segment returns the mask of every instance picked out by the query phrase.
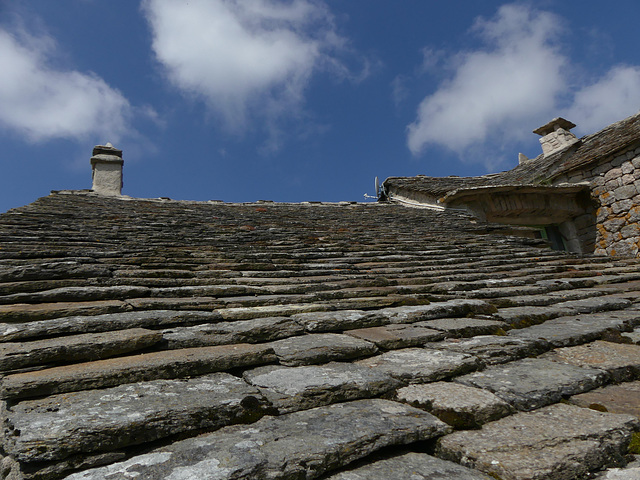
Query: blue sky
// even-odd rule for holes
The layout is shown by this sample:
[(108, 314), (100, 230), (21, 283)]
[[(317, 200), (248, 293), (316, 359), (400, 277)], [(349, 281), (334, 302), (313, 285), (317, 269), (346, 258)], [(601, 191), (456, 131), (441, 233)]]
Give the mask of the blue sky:
[(28, 203), (54, 190), (91, 188), (90, 157), (93, 146), (109, 141), (124, 151), (124, 193), (136, 197), (167, 197), (192, 200), (361, 201), (364, 193), (374, 194), (373, 177), (424, 175), (476, 175), (513, 168), (519, 151), (533, 158), (541, 149), (533, 129), (560, 115), (578, 124), (575, 131), (580, 137), (640, 110), (640, 53), (637, 28), (640, 6), (636, 0), (504, 2), (469, 0), (434, 1), (422, 0), (141, 0), (0, 0), (0, 191), (0, 211)]

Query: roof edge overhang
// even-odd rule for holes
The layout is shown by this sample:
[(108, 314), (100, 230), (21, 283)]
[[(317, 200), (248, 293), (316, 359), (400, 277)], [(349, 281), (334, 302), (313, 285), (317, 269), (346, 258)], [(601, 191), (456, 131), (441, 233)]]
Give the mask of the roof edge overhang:
[(572, 219), (583, 214), (588, 213), (590, 205), (590, 189), (588, 183), (554, 185), (552, 186), (524, 185), (506, 185), (474, 187), (452, 190), (437, 201), (444, 206), (458, 208), (466, 208), (480, 218), (490, 222), (507, 223), (517, 225), (541, 225), (558, 224)]

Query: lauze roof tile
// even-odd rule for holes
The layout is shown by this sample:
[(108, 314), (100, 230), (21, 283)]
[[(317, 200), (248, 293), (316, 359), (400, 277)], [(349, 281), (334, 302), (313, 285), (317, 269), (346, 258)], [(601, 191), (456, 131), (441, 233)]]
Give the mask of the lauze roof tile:
[(306, 479), (345, 480), (407, 478), (564, 480), (638, 472), (628, 447), (640, 428), (639, 411), (628, 399), (638, 399), (640, 359), (640, 260), (553, 252), (544, 241), (503, 235), (504, 229), (457, 212), (416, 209), (390, 203), (236, 204), (136, 199), (61, 192), (0, 215), (0, 358), (3, 429), (0, 478), (17, 480), (232, 479)]

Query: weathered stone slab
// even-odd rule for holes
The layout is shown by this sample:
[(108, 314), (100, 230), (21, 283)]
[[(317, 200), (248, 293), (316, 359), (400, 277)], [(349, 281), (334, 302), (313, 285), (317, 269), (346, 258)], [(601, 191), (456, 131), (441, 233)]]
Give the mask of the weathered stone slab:
[(128, 299), (127, 303), (137, 310), (162, 310), (166, 309), (183, 310), (202, 310), (209, 311), (220, 307), (223, 302), (214, 297), (195, 297), (177, 298), (171, 297), (167, 298), (151, 297), (139, 298)]
[(357, 329), (345, 332), (346, 334), (369, 341), (375, 344), (380, 348), (388, 350), (402, 348), (421, 346), (428, 342), (441, 340), (446, 336), (442, 332), (429, 328), (417, 326), (414, 324), (392, 324), (394, 325)]
[(125, 480), (136, 477), (154, 479), (254, 479), (297, 478), (314, 479), (329, 471), (342, 467), (387, 446), (406, 444), (439, 436), (447, 432), (448, 426), (426, 412), (399, 403), (376, 399), (357, 401), (316, 408), (275, 417), (266, 417), (250, 425), (225, 427), (217, 432), (177, 442), (169, 446), (105, 467), (92, 469), (68, 476), (66, 480)]
[(321, 366), (304, 366), (294, 367), (272, 366), (259, 367), (245, 372), (243, 378), (251, 384), (258, 387), (263, 395), (277, 408), (280, 413), (284, 413), (316, 407), (333, 403), (372, 397), (378, 397), (391, 390), (398, 387), (401, 383), (387, 374), (376, 370), (353, 364), (332, 362)]
[(386, 308), (378, 312), (386, 317), (390, 323), (411, 323), (445, 317), (455, 317), (464, 316), (470, 313), (483, 314), (488, 314), (496, 312), (495, 307), (485, 301), (472, 299), (456, 299), (443, 302), (436, 302), (426, 305)]
[(610, 385), (571, 397), (570, 402), (576, 405), (587, 408), (614, 413), (630, 414), (640, 418), (640, 381), (627, 382), (616, 385)]
[(591, 368), (582, 368), (538, 358), (528, 358), (501, 365), (492, 366), (482, 371), (456, 378), (456, 382), (485, 389), (490, 391), (520, 410), (531, 410), (560, 401), (563, 397), (580, 393), (596, 388), (606, 382), (606, 374), (600, 370)]
[(8, 432), (5, 436), (4, 448), (18, 460), (28, 462), (57, 460), (73, 454), (112, 450), (132, 445), (140, 444), (191, 430), (216, 429), (230, 424), (252, 422), (263, 416), (268, 405), (255, 387), (251, 387), (240, 379), (225, 373), (217, 373), (188, 380), (160, 380), (124, 385), (113, 388), (78, 392), (51, 396), (43, 399), (23, 401), (7, 409)]
[(305, 330), (302, 326), (289, 317), (270, 317), (261, 319), (242, 320), (186, 327), (176, 327), (162, 331), (163, 338), (168, 348), (172, 349), (241, 343), (255, 343), (266, 342), (304, 334)]
[(366, 465), (328, 476), (325, 480), (389, 480), (393, 479), (404, 480), (433, 480), (437, 479), (466, 480), (495, 480), (480, 472), (463, 467), (455, 463), (444, 460), (422, 453), (409, 452), (404, 454), (382, 459)]
[(378, 350), (375, 344), (346, 335), (329, 333), (322, 334), (309, 334), (275, 341), (268, 344), (274, 351), (280, 364), (288, 366), (296, 366), (323, 363), (356, 358), (375, 354)]
[(444, 350), (420, 348), (410, 348), (408, 349), (396, 350), (356, 362), (360, 365), (372, 368), (386, 373), (405, 382), (416, 383), (430, 382), (476, 370), (482, 366), (480, 360), (472, 355)]
[(361, 310), (343, 310), (339, 311), (305, 313), (293, 315), (291, 318), (302, 325), (306, 331), (314, 333), (349, 330), (363, 328), (379, 326), (388, 323), (388, 318), (376, 312), (365, 311)]
[(119, 300), (131, 298), (148, 296), (152, 290), (146, 287), (122, 285), (123, 286), (110, 286), (106, 287), (100, 286), (68, 287), (59, 288), (30, 293), (19, 293), (0, 297), (0, 304), (37, 303), (70, 302), (105, 300)]
[(508, 327), (506, 323), (498, 320), (494, 320), (473, 318), (448, 318), (444, 319), (438, 319), (414, 323), (413, 326), (420, 326), (437, 330), (444, 332), (450, 337), (460, 338), (481, 335), (490, 335), (503, 334)]
[(546, 306), (525, 306), (501, 308), (494, 316), (498, 319), (503, 321), (513, 328), (522, 328), (541, 323), (547, 320), (561, 316), (566, 316), (578, 313), (574, 309), (567, 307), (561, 307), (557, 304)]
[(516, 338), (529, 339), (541, 339), (556, 347), (575, 345), (592, 341), (599, 338), (610, 329), (621, 331), (629, 328), (629, 316), (623, 312), (598, 313), (556, 318), (531, 327), (509, 331), (508, 335)]
[(160, 332), (136, 328), (138, 329), (121, 330), (113, 332), (85, 334), (24, 342), (0, 343), (0, 371), (4, 371), (38, 365), (43, 365), (62, 362), (69, 363), (93, 359), (99, 359), (132, 352), (154, 345), (163, 338)]
[(577, 300), (567, 301), (556, 304), (558, 306), (572, 309), (579, 313), (591, 313), (616, 310), (621, 310), (631, 306), (632, 302), (626, 299), (613, 296), (603, 296), (601, 297), (594, 297)]
[(495, 335), (483, 335), (470, 338), (458, 339), (448, 339), (441, 342), (426, 345), (431, 348), (443, 349), (475, 355), (483, 361), (489, 364), (505, 363), (517, 359), (529, 356), (535, 356), (546, 351), (550, 348), (544, 340), (536, 339), (526, 339)]
[(128, 312), (90, 316), (75, 316), (22, 323), (0, 323), (0, 341), (16, 341), (49, 336), (93, 332), (102, 332), (132, 328), (159, 327), (180, 324), (189, 324), (220, 321), (222, 317), (218, 314), (209, 312), (191, 311), (152, 310), (154, 311)]
[(605, 471), (602, 475), (597, 477), (598, 479), (603, 480), (636, 480), (640, 479), (640, 466), (628, 466), (625, 468), (612, 468)]
[(588, 473), (604, 466), (612, 466), (622, 463), (632, 432), (639, 427), (637, 419), (630, 416), (596, 412), (592, 410), (563, 404), (556, 404), (533, 412), (521, 413), (484, 425), (481, 430), (456, 432), (440, 439), (436, 452), (438, 456), (487, 473), (497, 478), (512, 480), (553, 480), (587, 478)]
[(226, 346), (218, 346), (156, 352), (51, 368), (37, 371), (9, 375), (3, 378), (0, 393), (1, 398), (24, 398), (96, 388), (110, 387), (127, 383), (192, 376), (227, 370), (231, 368), (244, 367), (269, 363), (275, 361), (273, 350), (266, 345), (237, 344)]
[(52, 318), (76, 315), (96, 315), (119, 312), (124, 312), (133, 309), (127, 302), (116, 300), (101, 300), (103, 301), (85, 302), (59, 302), (53, 303), (31, 304), (0, 305), (0, 322), (24, 322), (50, 319)]
[(608, 372), (614, 381), (619, 382), (633, 380), (640, 377), (640, 345), (614, 343), (599, 340), (588, 344), (557, 349), (547, 354), (549, 359), (556, 361), (579, 366), (597, 368)]
[(410, 385), (399, 389), (396, 393), (397, 400), (425, 410), (433, 414), (446, 423), (457, 429), (477, 428), (483, 424), (497, 420), (514, 412), (514, 408), (489, 391), (451, 382), (436, 382), (427, 384), (415, 385)]
[(320, 312), (332, 310), (331, 306), (327, 304), (310, 303), (308, 304), (296, 304), (272, 305), (249, 307), (231, 307), (213, 311), (220, 315), (225, 320), (231, 321), (238, 320), (243, 320), (259, 318), (264, 318), (272, 316), (291, 316), (297, 314), (309, 312)]
[(509, 296), (504, 296), (490, 300), (499, 307), (537, 306), (546, 306), (560, 302), (578, 300), (604, 295), (604, 293), (593, 289), (577, 289), (573, 290), (566, 290), (546, 292), (543, 294), (537, 294)]

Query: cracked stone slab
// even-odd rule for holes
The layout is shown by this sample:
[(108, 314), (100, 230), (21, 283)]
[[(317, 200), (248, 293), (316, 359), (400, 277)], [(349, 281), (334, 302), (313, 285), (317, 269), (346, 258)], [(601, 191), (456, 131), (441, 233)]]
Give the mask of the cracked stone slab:
[(428, 305), (397, 307), (383, 309), (378, 312), (387, 317), (390, 323), (410, 323), (444, 317), (457, 317), (466, 315), (470, 313), (481, 314), (490, 314), (496, 311), (495, 307), (485, 301), (472, 299), (455, 299), (442, 302), (435, 302)]
[(640, 381), (628, 382), (615, 385), (610, 385), (571, 397), (569, 401), (576, 405), (587, 408), (614, 413), (630, 414), (640, 418)]
[(476, 370), (483, 365), (478, 358), (468, 354), (443, 350), (420, 348), (409, 348), (389, 352), (366, 359), (358, 361), (357, 364), (384, 372), (400, 380), (411, 383), (417, 383), (430, 382)]
[(388, 446), (407, 444), (440, 436), (450, 431), (448, 426), (428, 413), (396, 402), (375, 399), (336, 404), (273, 417), (265, 417), (252, 424), (226, 427), (214, 433), (180, 441), (166, 447), (105, 467), (91, 469), (68, 476), (66, 480), (124, 480), (136, 477), (144, 478), (221, 480), (293, 478), (315, 479), (330, 471), (344, 466)]
[(206, 374), (230, 369), (271, 363), (275, 361), (273, 350), (266, 345), (237, 344), (226, 346), (217, 346), (155, 352), (83, 363), (9, 375), (3, 378), (0, 391), (0, 397), (7, 399), (16, 399), (96, 388), (104, 388), (128, 383)]
[(162, 336), (160, 332), (137, 328), (112, 332), (83, 334), (28, 342), (20, 342), (0, 343), (0, 371), (4, 371), (38, 365), (63, 362), (67, 363), (104, 358), (136, 351), (152, 346), (161, 340)]
[(373, 343), (380, 348), (388, 350), (402, 348), (421, 346), (429, 342), (442, 340), (445, 336), (443, 332), (429, 328), (418, 326), (414, 324), (391, 324), (393, 325), (356, 329), (344, 333)]
[(441, 438), (438, 443), (436, 454), (442, 458), (458, 462), (465, 466), (477, 469), (495, 477), (507, 480), (554, 480), (586, 478), (589, 472), (608, 466), (614, 466), (622, 464), (632, 432), (640, 427), (637, 419), (631, 416), (603, 413), (570, 405), (556, 404), (531, 412), (519, 413), (485, 425), (480, 430), (456, 432)]
[(396, 393), (395, 398), (400, 401), (425, 410), (433, 414), (446, 423), (457, 429), (464, 429), (477, 428), (486, 423), (500, 419), (514, 412), (514, 408), (494, 394), (486, 390), (451, 382), (436, 382), (427, 384), (411, 385), (401, 388)]
[(470, 469), (449, 461), (444, 460), (422, 453), (409, 452), (404, 454), (381, 459), (368, 464), (329, 476), (324, 480), (388, 480), (392, 479), (421, 480), (449, 479), (462, 480), (494, 480), (494, 479), (478, 471)]
[(186, 348), (214, 345), (220, 345), (240, 343), (255, 343), (266, 342), (305, 334), (304, 328), (289, 317), (270, 317), (260, 319), (242, 320), (184, 327), (176, 327), (162, 331), (163, 339), (169, 349)]
[(491, 366), (482, 371), (459, 377), (454, 380), (459, 383), (488, 390), (520, 410), (531, 410), (560, 401), (564, 397), (584, 392), (601, 386), (607, 379), (607, 375), (602, 370), (591, 368), (583, 368), (539, 358), (528, 358), (502, 365)]
[(375, 344), (348, 335), (328, 333), (322, 334), (309, 334), (275, 341), (268, 344), (274, 351), (280, 364), (288, 366), (296, 366), (323, 363), (334, 361), (351, 359), (375, 354), (378, 350)]
[(112, 388), (76, 392), (20, 402), (7, 409), (7, 427), (4, 444), (6, 451), (20, 461), (29, 462), (59, 460), (72, 454), (113, 450), (152, 441), (171, 435), (193, 430), (216, 429), (230, 424), (256, 421), (266, 413), (268, 404), (259, 393), (258, 389), (235, 377), (225, 373), (215, 373), (210, 375), (184, 380), (160, 380), (124, 385)]
[(545, 355), (550, 359), (559, 362), (585, 367), (597, 368), (608, 372), (614, 381), (619, 382), (633, 380), (640, 377), (640, 345), (615, 343), (598, 340), (591, 343), (578, 346), (559, 348)]
[(22, 323), (0, 323), (0, 341), (19, 341), (47, 336), (94, 332), (103, 332), (133, 328), (172, 326), (178, 324), (185, 324), (192, 325), (196, 323), (215, 322), (222, 319), (221, 315), (209, 312), (153, 310), (138, 312), (127, 312), (89, 316), (74, 316)]
[(492, 335), (503, 334), (508, 327), (506, 323), (498, 320), (471, 318), (447, 318), (445, 319), (440, 319), (418, 322), (412, 325), (430, 328), (444, 332), (450, 337), (460, 338), (481, 335)]
[(260, 367), (244, 372), (243, 377), (249, 383), (259, 388), (261, 392), (281, 414), (339, 402), (380, 396), (402, 384), (388, 374), (365, 367), (347, 363), (332, 362), (321, 366), (301, 366), (297, 367), (275, 366)]
[(305, 313), (292, 315), (291, 319), (301, 324), (306, 331), (313, 333), (339, 331), (380, 326), (389, 322), (387, 317), (377, 312), (373, 312), (360, 310), (343, 310), (341, 311)]
[(621, 331), (630, 329), (630, 324), (636, 324), (638, 317), (638, 312), (615, 311), (615, 312), (589, 314), (556, 318), (531, 327), (509, 331), (508, 335), (515, 338), (532, 339), (542, 339), (556, 347), (576, 345), (592, 341), (599, 338), (610, 329)]
[(428, 344), (427, 346), (431, 348), (443, 349), (475, 355), (488, 364), (492, 364), (505, 363), (517, 359), (530, 356), (535, 356), (548, 350), (549, 346), (544, 340), (516, 338), (508, 336), (492, 335), (481, 335), (470, 338), (456, 339), (448, 339), (438, 343)]

